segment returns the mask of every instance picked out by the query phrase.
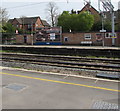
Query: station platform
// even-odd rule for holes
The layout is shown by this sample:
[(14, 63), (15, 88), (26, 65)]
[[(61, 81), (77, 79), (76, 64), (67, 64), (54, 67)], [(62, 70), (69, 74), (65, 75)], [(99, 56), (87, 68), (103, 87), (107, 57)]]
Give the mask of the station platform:
[(0, 47), (27, 47), (40, 48), (61, 48), (74, 49), (109, 49), (120, 50), (120, 47), (111, 47), (103, 46), (105, 47), (101, 46), (72, 46), (66, 45), (68, 46), (63, 46), (49, 45), (0, 45)]
[(94, 46), (56, 46), (40, 45), (1, 45), (2, 49), (5, 50), (15, 52), (21, 52), (26, 53), (39, 54), (54, 55), (58, 55), (73, 56), (88, 56), (103, 57), (118, 58), (120, 58), (120, 47), (110, 47)]

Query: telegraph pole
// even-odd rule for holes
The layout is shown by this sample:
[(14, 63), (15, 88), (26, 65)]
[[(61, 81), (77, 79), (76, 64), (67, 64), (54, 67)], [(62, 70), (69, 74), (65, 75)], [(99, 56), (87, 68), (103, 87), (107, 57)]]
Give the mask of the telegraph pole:
[(105, 11), (110, 11), (111, 15), (111, 19), (112, 29), (112, 46), (116, 45), (115, 44), (115, 25), (114, 18), (115, 20), (114, 11), (114, 7), (111, 2), (111, 0), (98, 0), (98, 6), (100, 11), (100, 3), (102, 3), (103, 9), (107, 10)]

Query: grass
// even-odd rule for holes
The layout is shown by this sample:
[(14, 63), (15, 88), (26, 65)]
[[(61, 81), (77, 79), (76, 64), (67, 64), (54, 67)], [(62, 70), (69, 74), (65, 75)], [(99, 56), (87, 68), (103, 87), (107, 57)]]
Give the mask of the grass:
[(6, 52), (11, 52), (13, 51), (4, 50), (0, 50), (1, 53)]

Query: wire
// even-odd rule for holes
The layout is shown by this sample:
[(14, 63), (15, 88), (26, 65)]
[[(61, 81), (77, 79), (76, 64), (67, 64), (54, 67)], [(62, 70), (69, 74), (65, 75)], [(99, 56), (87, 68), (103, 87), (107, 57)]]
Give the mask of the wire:
[(42, 3), (37, 3), (25, 5), (16, 6), (14, 7), (9, 7), (5, 9), (11, 9), (24, 7), (29, 6), (42, 4), (47, 2), (40, 2)]
[(68, 3), (70, 2), (67, 0), (67, 4)]
[[(22, 5), (13, 7), (9, 7), (5, 9), (11, 9), (24, 7), (28, 6), (37, 5), (45, 3), (48, 3), (46, 2), (41, 2), (39, 3), (30, 4), (26, 5)], [(68, 3), (70, 2), (67, 0), (67, 4)], [(60, 1), (58, 0), (53, 0), (56, 1)]]

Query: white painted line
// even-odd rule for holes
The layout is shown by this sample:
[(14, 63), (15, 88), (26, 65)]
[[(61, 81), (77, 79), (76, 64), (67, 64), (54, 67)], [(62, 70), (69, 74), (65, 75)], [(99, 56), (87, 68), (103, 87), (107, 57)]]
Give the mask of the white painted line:
[(67, 74), (63, 79), (65, 79), (69, 76), (71, 75)]
[(96, 79), (95, 83), (99, 82), (98, 81), (98, 79)]
[(120, 81), (119, 80), (115, 80), (103, 79), (94, 77), (90, 77), (77, 75), (63, 74), (59, 73), (47, 72), (38, 71), (32, 70), (23, 69), (17, 68), (3, 67), (0, 66), (0, 69), (4, 69), (13, 70), (17, 70), (22, 71), (31, 72), (36, 73), (34, 72), (45, 74), (57, 75), (66, 76), (64, 75), (68, 76), (68, 75), (72, 77), (76, 77), (80, 78), (89, 79), (96, 80), (96, 79), (100, 81), (114, 82), (115, 82), (119, 83)]

